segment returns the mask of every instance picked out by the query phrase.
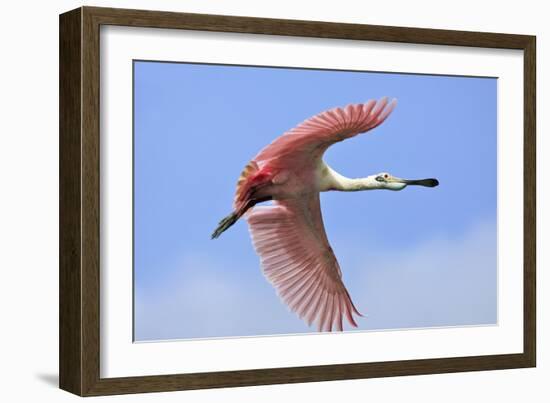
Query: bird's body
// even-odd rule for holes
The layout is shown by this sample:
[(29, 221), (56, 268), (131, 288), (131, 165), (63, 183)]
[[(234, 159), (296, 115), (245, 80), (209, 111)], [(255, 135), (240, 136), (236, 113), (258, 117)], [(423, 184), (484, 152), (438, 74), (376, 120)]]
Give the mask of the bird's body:
[[(336, 108), (312, 117), (276, 139), (262, 150), (247, 164), (238, 181), (232, 213), (221, 221), (212, 237), (216, 238), (244, 215), (247, 220), (254, 246), (260, 258), (263, 272), (286, 304), (309, 324), (316, 321), (320, 331), (342, 330), (344, 317), (353, 326), (357, 326), (353, 315), (359, 315), (341, 279), (342, 274), (325, 232), (319, 201), (319, 193), (325, 191), (355, 191), (375, 189), (401, 190), (408, 185), (420, 185), (432, 187), (438, 184), (436, 179), (408, 180), (393, 177), (386, 173), (355, 179), (346, 178), (331, 168), (321, 158), (330, 145), (374, 128), (382, 123), (389, 115), (395, 106), (395, 100), (390, 103), (384, 98), (377, 102), (372, 100), (364, 104), (350, 105), (343, 109)], [(273, 199), (273, 205), (261, 206), (257, 204)]]

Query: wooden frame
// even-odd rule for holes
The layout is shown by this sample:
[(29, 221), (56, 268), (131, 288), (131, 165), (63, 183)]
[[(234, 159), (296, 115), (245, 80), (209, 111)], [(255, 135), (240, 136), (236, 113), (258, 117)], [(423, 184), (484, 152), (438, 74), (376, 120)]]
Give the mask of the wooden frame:
[[(536, 363), (535, 267), (536, 263), (536, 204), (535, 73), (536, 48), (535, 36), (317, 22), (101, 8), (83, 7), (60, 15), (60, 297), (60, 388), (84, 396), (301, 382), (437, 373), (531, 367)], [(524, 349), (522, 354), (511, 354), (353, 364), (331, 365), (221, 372), (112, 378), (100, 378), (99, 257), (99, 191), (100, 187), (99, 150), (99, 29), (102, 24), (130, 26), (327, 38), (515, 49), (524, 50)]]

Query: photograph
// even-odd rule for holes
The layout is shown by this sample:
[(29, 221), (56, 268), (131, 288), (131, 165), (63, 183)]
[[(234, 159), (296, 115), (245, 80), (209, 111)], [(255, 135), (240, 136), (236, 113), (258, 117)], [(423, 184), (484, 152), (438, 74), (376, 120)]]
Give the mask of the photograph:
[(133, 342), (357, 332), (498, 325), (497, 228), (497, 77), (445, 75), (248, 65), (218, 64), (135, 59), (133, 68)]
[[(387, 17), (357, 15), (357, 7), (335, 7), (323, 19), (320, 7), (299, 9), (295, 1), (288, 13), (259, 15), (253, 9), (227, 10), (120, 8), (89, 6), (68, 7), (59, 15), (58, 44), (59, 68), (58, 102), (41, 104), (58, 110), (59, 138), (57, 155), (59, 220), (58, 259), (58, 316), (54, 350), (60, 389), (80, 397), (206, 389), (260, 391), (263, 384), (279, 390), (313, 389), (331, 382), (335, 397), (358, 392), (348, 387), (365, 384), (374, 398), (397, 392), (394, 401), (447, 392), (460, 372), (470, 372), (468, 384), (455, 398), (465, 402), (481, 390), (514, 396), (504, 385), (524, 384), (522, 391), (542, 386), (537, 351), (537, 232), (537, 179), (537, 121), (537, 40), (542, 31), (511, 12), (499, 24), (492, 7), (478, 13), (491, 27), (459, 23), (471, 20), (471, 12), (438, 13), (437, 24), (411, 17), (410, 7), (392, 7)], [(33, 180), (20, 182), (34, 194), (42, 194)], [(443, 380), (425, 388), (426, 375)], [(40, 126), (45, 119), (18, 120)], [(336, 17), (345, 10), (353, 19)]]

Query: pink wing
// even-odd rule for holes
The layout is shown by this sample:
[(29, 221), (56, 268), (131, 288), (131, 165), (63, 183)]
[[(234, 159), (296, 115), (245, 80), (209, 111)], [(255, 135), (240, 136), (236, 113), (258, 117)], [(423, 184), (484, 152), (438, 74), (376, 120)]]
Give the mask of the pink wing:
[(335, 108), (311, 117), (294, 128), (280, 136), (259, 152), (253, 160), (261, 167), (267, 163), (270, 167), (274, 168), (292, 166), (302, 166), (316, 162), (330, 145), (374, 128), (383, 123), (396, 106), (397, 102), (394, 98), (391, 102), (385, 97), (378, 101), (370, 100), (364, 104), (349, 105), (344, 108)]
[(339, 265), (327, 239), (322, 220), (318, 193), (313, 193), (305, 199), (297, 199), (277, 201), (272, 206), (257, 206), (248, 214), (247, 219), (254, 246), (260, 258), (263, 271), (268, 280), (273, 284), (282, 300), (295, 312), (310, 325), (316, 320), (319, 331), (330, 331), (334, 328), (340, 331), (343, 329), (343, 316), (352, 326), (357, 327), (353, 314), (361, 316), (355, 307), (342, 281)]
[(344, 108), (336, 108), (326, 111), (306, 120), (296, 127), (280, 136), (258, 153), (246, 166), (240, 176), (237, 185), (233, 207), (237, 210), (245, 205), (252, 189), (270, 181), (280, 170), (291, 170), (316, 169), (318, 160), (330, 145), (374, 128), (383, 123), (396, 106), (397, 102), (394, 98), (391, 102), (385, 97), (378, 101), (370, 100), (364, 104), (349, 105)]

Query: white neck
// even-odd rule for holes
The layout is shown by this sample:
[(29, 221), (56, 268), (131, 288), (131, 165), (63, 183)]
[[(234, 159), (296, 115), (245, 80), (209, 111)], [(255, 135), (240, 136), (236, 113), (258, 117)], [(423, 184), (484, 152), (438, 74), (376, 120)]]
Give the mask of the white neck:
[(359, 191), (366, 190), (381, 189), (381, 183), (375, 180), (375, 175), (362, 178), (348, 178), (331, 169), (328, 165), (324, 164), (321, 176), (321, 187), (320, 191), (338, 190), (339, 191)]

